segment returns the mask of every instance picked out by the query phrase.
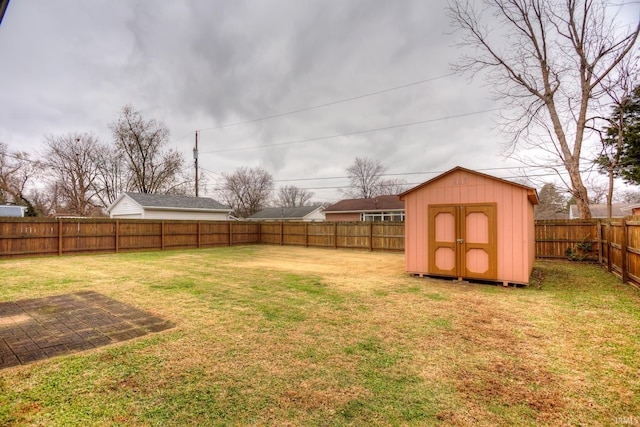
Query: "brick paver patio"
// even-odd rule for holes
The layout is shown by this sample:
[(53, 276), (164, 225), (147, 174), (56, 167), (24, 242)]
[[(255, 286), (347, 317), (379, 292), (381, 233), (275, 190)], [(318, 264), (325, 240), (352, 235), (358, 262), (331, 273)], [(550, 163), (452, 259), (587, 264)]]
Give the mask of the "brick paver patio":
[(92, 291), (85, 291), (69, 294), (9, 302), (0, 302), (0, 369), (47, 358), (102, 346), (122, 341), (171, 328), (175, 326), (170, 322), (128, 305)]

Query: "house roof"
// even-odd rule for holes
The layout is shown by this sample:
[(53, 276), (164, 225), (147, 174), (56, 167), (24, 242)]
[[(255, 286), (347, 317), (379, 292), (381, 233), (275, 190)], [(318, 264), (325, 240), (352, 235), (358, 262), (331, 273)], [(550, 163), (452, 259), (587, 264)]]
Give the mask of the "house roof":
[(125, 196), (130, 198), (141, 206), (146, 209), (166, 209), (189, 210), (209, 210), (230, 212), (232, 209), (220, 203), (213, 199), (205, 197), (194, 197), (160, 194), (137, 193), (131, 192), (127, 192), (120, 195), (108, 209), (109, 210)]
[(383, 196), (378, 196), (373, 198), (349, 199), (342, 200), (326, 208), (324, 212), (362, 212), (385, 211), (404, 211), (404, 201), (398, 199), (398, 196), (392, 195), (385, 195)]
[[(621, 218), (632, 215), (632, 204), (617, 204), (613, 203), (612, 206), (612, 218)], [(589, 208), (591, 212), (592, 218), (607, 218), (607, 204), (590, 204)], [(580, 218), (580, 214), (577, 205), (570, 205), (570, 218)]]
[(534, 204), (538, 204), (539, 202), (537, 191), (535, 188), (524, 185), (490, 175), (468, 169), (458, 166), (457, 166), (441, 174), (400, 194), (398, 197), (401, 199), (407, 194), (417, 190), (434, 182), (446, 176), (458, 171), (462, 171), (468, 173), (495, 180), (507, 184), (522, 188), (528, 190), (528, 199)]
[(266, 208), (254, 214), (246, 219), (301, 219), (318, 210), (323, 208), (320, 206), (304, 206), (300, 207), (282, 207)]

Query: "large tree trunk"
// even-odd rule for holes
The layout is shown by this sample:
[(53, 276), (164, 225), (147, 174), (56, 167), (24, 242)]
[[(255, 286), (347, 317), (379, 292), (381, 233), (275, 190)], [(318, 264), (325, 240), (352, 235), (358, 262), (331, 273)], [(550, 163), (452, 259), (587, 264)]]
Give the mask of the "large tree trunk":
[(576, 168), (568, 167), (568, 171), (570, 176), (571, 182), (573, 189), (573, 195), (576, 201), (581, 219), (590, 219), (592, 218), (590, 209), (587, 190), (582, 181), (581, 176), (579, 172)]

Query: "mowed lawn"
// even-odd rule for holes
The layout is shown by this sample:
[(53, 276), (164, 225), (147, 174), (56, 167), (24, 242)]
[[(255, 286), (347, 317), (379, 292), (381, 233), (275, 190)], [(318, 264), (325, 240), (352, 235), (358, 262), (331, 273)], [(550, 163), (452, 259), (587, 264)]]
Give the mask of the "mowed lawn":
[(97, 425), (328, 425), (605, 425), (640, 422), (640, 294), (597, 266), (559, 262), (537, 263), (544, 274), (544, 284), (520, 289), (413, 277), (404, 272), (404, 255), (326, 249), (268, 246), (246, 246), (205, 250), (156, 252), (0, 261), (0, 302), (92, 290), (174, 322), (176, 328), (93, 350), (0, 370), (0, 425), (92, 426)]

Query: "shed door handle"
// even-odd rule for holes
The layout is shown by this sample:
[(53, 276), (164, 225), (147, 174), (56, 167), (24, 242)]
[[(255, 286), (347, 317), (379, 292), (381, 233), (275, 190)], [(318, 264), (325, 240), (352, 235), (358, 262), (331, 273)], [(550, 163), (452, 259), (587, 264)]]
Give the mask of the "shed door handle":
[(457, 239), (457, 241), (456, 239), (457, 243), (462, 243), (465, 241), (462, 239)]

